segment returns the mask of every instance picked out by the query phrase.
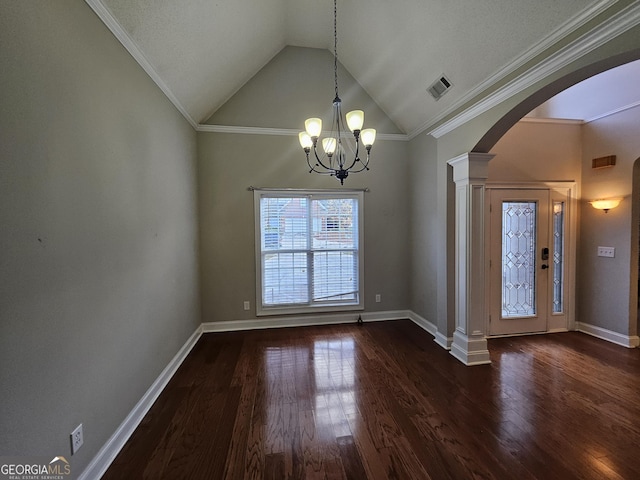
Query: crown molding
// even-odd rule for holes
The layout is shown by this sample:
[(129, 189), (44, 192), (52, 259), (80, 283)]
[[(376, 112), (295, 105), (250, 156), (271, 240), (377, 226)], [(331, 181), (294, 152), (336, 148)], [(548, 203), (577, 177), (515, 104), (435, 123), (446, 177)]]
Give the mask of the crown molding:
[(555, 44), (616, 3), (619, 0), (601, 0), (595, 2), (580, 12), (567, 22), (559, 27), (549, 35), (529, 48), (524, 53), (479, 84), (475, 87), (435, 118), (426, 122), (420, 127), (409, 134), (409, 138), (411, 139), (439, 122), (484, 91), (518, 69)]
[(532, 123), (555, 124), (562, 124), (585, 125), (593, 122), (640, 106), (640, 101), (638, 101), (595, 116), (584, 119), (567, 119), (555, 118), (533, 117), (524, 117), (519, 120), (520, 123)]
[(177, 98), (166, 83), (162, 79), (154, 67), (138, 47), (134, 41), (115, 18), (109, 9), (105, 6), (101, 0), (85, 0), (85, 1), (117, 39), (156, 84), (170, 101), (191, 125), (195, 129), (197, 129), (197, 123), (191, 116)]
[[(597, 27), (552, 55), (472, 106), (436, 128), (427, 132), (435, 137), (439, 138), (480, 115), (509, 98), (517, 94), (606, 43), (640, 23), (640, 2), (634, 2)], [(426, 129), (409, 135), (412, 138)]]
[[(210, 125), (200, 124), (195, 128), (198, 132), (221, 133), (225, 133), (251, 135), (297, 136), (301, 130), (291, 129), (282, 129), (262, 127), (233, 126), (221, 125)], [(378, 133), (376, 136), (376, 140), (396, 141), (408, 141), (409, 139), (407, 135), (403, 134), (390, 134)]]
[(298, 136), (299, 131), (291, 129), (282, 129), (263, 127), (254, 127), (225, 125), (219, 125), (199, 124), (196, 129), (199, 132), (223, 133), (263, 135), (286, 136)]
[(519, 123), (549, 124), (575, 125), (581, 125), (585, 124), (585, 121), (580, 119), (549, 118), (537, 117), (524, 117), (519, 120)]
[(613, 110), (593, 117), (584, 120), (585, 125), (586, 124), (608, 117), (640, 106), (640, 100), (639, 102), (635, 102)]

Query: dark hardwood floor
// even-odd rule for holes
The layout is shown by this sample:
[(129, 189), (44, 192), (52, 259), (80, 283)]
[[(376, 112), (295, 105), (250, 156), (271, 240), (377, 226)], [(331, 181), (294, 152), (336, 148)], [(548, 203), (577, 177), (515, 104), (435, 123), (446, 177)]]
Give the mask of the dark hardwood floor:
[(263, 479), (521, 479), (640, 479), (640, 349), (630, 350), (578, 333), (494, 339), (489, 342), (493, 364), (467, 368), (434, 343), (432, 337), (408, 320), (377, 323), (210, 334), (204, 334), (107, 472), (103, 479)]

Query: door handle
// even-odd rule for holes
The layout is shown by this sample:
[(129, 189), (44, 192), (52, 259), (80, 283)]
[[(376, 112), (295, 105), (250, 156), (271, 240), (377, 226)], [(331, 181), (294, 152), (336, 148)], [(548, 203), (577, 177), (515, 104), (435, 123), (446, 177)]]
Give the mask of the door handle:
[(550, 267), (546, 264), (542, 264), (541, 267), (543, 270), (546, 269), (547, 269)]

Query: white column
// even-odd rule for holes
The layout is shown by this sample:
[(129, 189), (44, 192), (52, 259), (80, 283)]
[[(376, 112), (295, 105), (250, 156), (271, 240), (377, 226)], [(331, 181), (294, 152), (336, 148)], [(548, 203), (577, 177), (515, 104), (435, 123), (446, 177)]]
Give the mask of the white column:
[(459, 156), (447, 162), (453, 167), (453, 177), (456, 187), (455, 218), (455, 279), (456, 299), (455, 314), (456, 324), (450, 353), (467, 366), (491, 363), (485, 334), (486, 322), (485, 293), (485, 186), (488, 173), (488, 163), (495, 155), (470, 152)]

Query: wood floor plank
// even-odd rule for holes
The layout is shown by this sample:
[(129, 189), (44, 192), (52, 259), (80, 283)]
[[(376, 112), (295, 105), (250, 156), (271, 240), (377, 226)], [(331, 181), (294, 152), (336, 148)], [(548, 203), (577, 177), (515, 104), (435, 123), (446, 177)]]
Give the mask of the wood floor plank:
[[(285, 478), (284, 455), (282, 452), (277, 454), (267, 454), (265, 457), (265, 470), (263, 476), (264, 480), (281, 480)], [(218, 478), (216, 477), (209, 477), (212, 478)]]
[(321, 443), (317, 440), (315, 424), (312, 412), (306, 410), (299, 412), (299, 424), (301, 444), (303, 460), (303, 470), (304, 478), (311, 479), (325, 479), (325, 465)]
[(227, 394), (218, 424), (216, 429), (211, 431), (214, 435), (204, 440), (206, 447), (204, 451), (203, 459), (189, 475), (193, 478), (222, 478), (228, 454), (231, 447), (231, 441), (234, 428), (234, 420), (237, 416), (241, 393), (241, 387), (232, 387)]
[(341, 461), (345, 472), (345, 476), (347, 480), (357, 480), (367, 478), (367, 475), (362, 462), (361, 458), (352, 436), (350, 435), (345, 435), (336, 439), (340, 454)]
[(184, 430), (170, 460), (162, 474), (168, 478), (182, 478), (183, 474), (187, 479), (192, 472), (200, 468), (200, 464), (207, 461), (207, 452), (210, 440), (214, 438), (221, 418), (226, 396), (222, 393), (210, 393), (201, 390), (197, 401), (188, 420), (184, 425)]
[(123, 478), (121, 472), (125, 471), (132, 478), (144, 478), (144, 472), (148, 466), (155, 450), (164, 437), (167, 426), (171, 424), (171, 420), (174, 416), (179, 404), (186, 393), (185, 389), (174, 389), (163, 395), (163, 401), (155, 403), (114, 461), (111, 467), (102, 478), (117, 480)]
[(246, 449), (244, 472), (244, 479), (257, 479), (262, 478), (264, 470), (265, 460), (265, 452), (264, 427), (266, 414), (264, 378), (265, 374), (264, 366), (261, 361), (257, 367), (256, 390), (251, 415), (248, 420), (249, 426)]
[(175, 453), (178, 449), (183, 438), (185, 425), (188, 425), (189, 418), (195, 406), (200, 399), (200, 391), (195, 389), (190, 389), (187, 394), (183, 396), (177, 407), (169, 425), (167, 426), (167, 430), (158, 443), (152, 455), (149, 459), (146, 467), (143, 473), (143, 477), (148, 478), (163, 478), (165, 472)]
[(453, 479), (522, 480), (623, 479), (640, 478), (640, 465), (637, 461), (640, 434), (640, 349), (629, 350), (574, 332), (542, 336), (489, 339), (491, 365), (467, 368), (433, 342), (433, 338), (410, 321), (372, 323), (208, 334), (202, 336), (103, 477), (107, 479), (349, 479)]
[(378, 480), (390, 478), (390, 473), (394, 470), (392, 460), (388, 453), (388, 449), (378, 450), (375, 446), (369, 432), (361, 417), (356, 413), (346, 415), (350, 425), (350, 429), (353, 433), (353, 439), (365, 470), (367, 479)]
[(257, 366), (258, 359), (249, 345), (245, 343), (243, 350), (242, 361), (237, 364), (243, 366), (234, 370), (234, 377), (238, 378), (230, 384), (234, 387), (242, 386), (237, 411), (235, 416), (233, 429), (229, 443), (229, 449), (226, 460), (223, 478), (231, 480), (238, 480), (244, 478), (245, 472), (245, 460), (247, 453), (247, 448), (249, 432), (256, 394), (257, 384)]
[(299, 427), (299, 405), (295, 402), (291, 403), (286, 403), (283, 407), (283, 415), (284, 453), (284, 478), (290, 479), (301, 478), (304, 467), (304, 457), (301, 440), (301, 433)]

